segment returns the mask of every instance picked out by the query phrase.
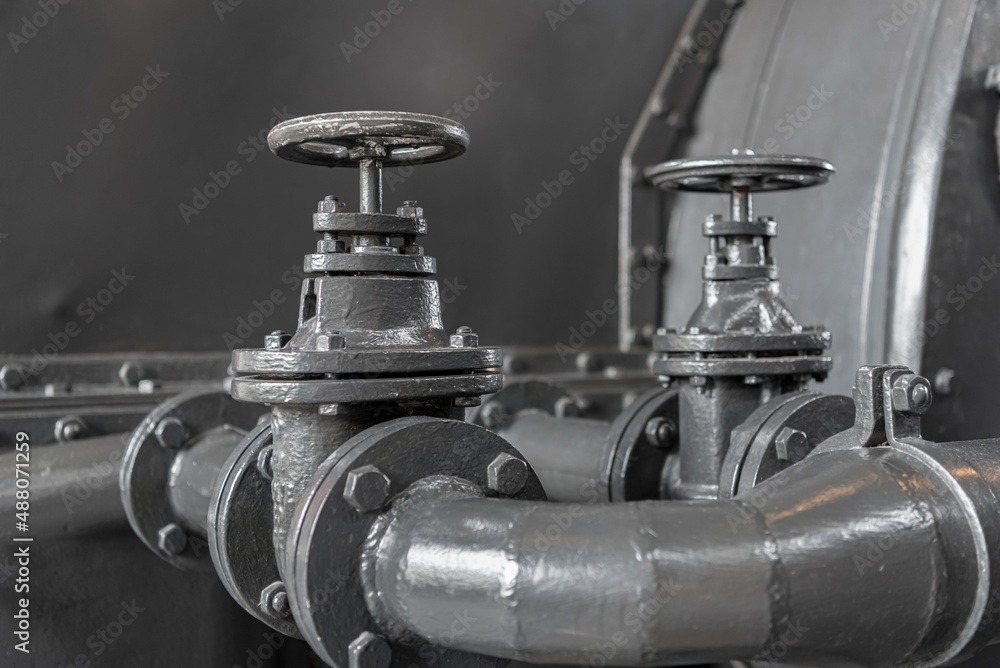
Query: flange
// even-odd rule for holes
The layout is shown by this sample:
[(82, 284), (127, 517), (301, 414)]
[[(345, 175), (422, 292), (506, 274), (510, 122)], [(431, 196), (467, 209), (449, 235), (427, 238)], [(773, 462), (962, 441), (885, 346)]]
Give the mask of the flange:
[(755, 410), (746, 420), (733, 430), (729, 449), (724, 459), (720, 476), (719, 498), (728, 498), (745, 493), (761, 482), (801, 461), (817, 446), (831, 436), (850, 428), (854, 424), (855, 404), (849, 397), (803, 391), (780, 395)]
[[(607, 468), (601, 480), (606, 480), (608, 500), (615, 502), (661, 499), (662, 476), (669, 456), (678, 450), (679, 400), (677, 390), (656, 388), (642, 395), (616, 418), (609, 431), (602, 460)], [(664, 428), (662, 436), (657, 435), (657, 430), (646, 429), (654, 419)]]
[[(441, 476), (463, 480), (491, 494), (526, 500), (545, 499), (542, 487), (534, 472), (511, 445), (485, 428), (459, 421), (424, 417), (399, 418), (370, 428), (347, 441), (321, 464), (296, 509), (288, 539), (286, 573), (290, 574), (289, 598), (294, 615), (305, 638), (321, 658), (335, 668), (349, 667), (348, 650), (353, 641), (383, 632), (370, 611), (360, 574), (364, 546), (373, 525), (394, 498), (422, 479)], [(436, 665), (458, 668), (502, 666), (504, 660), (437, 648), (416, 638), (393, 643), (391, 665), (399, 668), (426, 663), (422, 657), (430, 651), (436, 658)]]
[(178, 514), (170, 500), (170, 481), (173, 467), (182, 451), (196, 447), (199, 441), (215, 430), (236, 428), (243, 435), (257, 423), (262, 407), (235, 400), (225, 392), (212, 390), (183, 393), (169, 399), (153, 410), (133, 432), (123, 457), (119, 480), (122, 501), (128, 521), (139, 538), (160, 557), (175, 567), (209, 571), (212, 567), (207, 546), (202, 538), (185, 530), (186, 519)]
[(208, 516), (207, 539), (212, 561), (223, 584), (237, 602), (249, 613), (272, 628), (286, 635), (298, 638), (302, 637), (287, 606), (262, 605), (262, 594), (269, 587), (281, 581), (276, 562), (272, 538), (273, 514), (269, 453), (273, 441), (269, 418), (254, 428), (231, 454), (221, 470), (214, 488)]

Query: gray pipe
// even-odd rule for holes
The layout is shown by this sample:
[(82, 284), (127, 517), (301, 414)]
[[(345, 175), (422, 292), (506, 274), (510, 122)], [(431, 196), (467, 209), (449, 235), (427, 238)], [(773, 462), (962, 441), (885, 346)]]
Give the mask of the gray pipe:
[(414, 634), (446, 647), (539, 663), (570, 663), (587, 666), (653, 666), (747, 659), (793, 664), (865, 666), (938, 665), (997, 637), (1000, 618), (989, 602), (1000, 601), (1000, 588), (989, 572), (1000, 572), (1000, 527), (996, 493), (999, 442), (979, 442), (961, 450), (926, 444), (833, 452), (815, 456), (760, 485), (750, 496), (730, 501), (624, 503), (587, 506), (492, 499), (436, 481), (410, 491), (373, 530), (366, 553), (365, 583), (370, 609), (387, 634), (396, 638)]
[(542, 411), (524, 410), (515, 415), (499, 434), (515, 447), (525, 458), (538, 476), (550, 501), (590, 503), (606, 500), (611, 453), (606, 451), (610, 423), (598, 420), (577, 418), (558, 418)]
[[(76, 538), (89, 533), (127, 525), (118, 483), (121, 460), (130, 435), (125, 433), (55, 445), (33, 446), (30, 451), (30, 499), (29, 535), (35, 539)], [(17, 508), (15, 468), (17, 453), (0, 454), (0, 517), (7, 518), (6, 529), (12, 529)]]

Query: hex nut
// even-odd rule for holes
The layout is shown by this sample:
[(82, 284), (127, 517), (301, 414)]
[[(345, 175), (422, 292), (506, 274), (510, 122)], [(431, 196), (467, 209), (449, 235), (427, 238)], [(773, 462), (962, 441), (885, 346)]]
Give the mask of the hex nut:
[(389, 478), (376, 467), (371, 465), (366, 465), (353, 470), (348, 474), (344, 491), (344, 499), (357, 510), (364, 512), (379, 510), (389, 498), (390, 482)]
[(488, 488), (492, 491), (505, 496), (511, 496), (521, 491), (527, 482), (528, 470), (526, 462), (507, 453), (501, 453), (488, 465), (487, 474)]
[(554, 415), (559, 418), (578, 417), (581, 413), (581, 408), (580, 404), (576, 398), (568, 396), (564, 396), (557, 399), (553, 406)]
[(802, 431), (788, 427), (784, 427), (778, 434), (775, 441), (776, 452), (778, 459), (782, 461), (795, 462), (799, 461), (805, 457), (808, 453), (808, 436)]
[(265, 336), (265, 349), (270, 350), (281, 350), (291, 339), (291, 337), (288, 333), (281, 330), (276, 330)]
[(576, 368), (580, 371), (586, 373), (591, 373), (601, 371), (604, 367), (604, 363), (601, 357), (590, 352), (582, 352), (576, 355), (575, 362)]
[(348, 646), (349, 668), (388, 668), (392, 658), (391, 647), (384, 639), (368, 631), (360, 633)]
[(331, 333), (329, 334), (319, 334), (316, 338), (316, 349), (322, 351), (331, 351), (341, 349), (346, 347), (346, 340), (344, 336), (338, 333)]
[(483, 425), (488, 429), (495, 430), (502, 426), (506, 421), (508, 417), (506, 410), (500, 402), (495, 400), (486, 402), (481, 409), (480, 416)]
[(455, 334), (450, 336), (450, 347), (478, 347), (478, 335), (472, 332), (471, 328), (467, 326), (462, 326), (457, 329)]
[(950, 396), (954, 391), (955, 371), (947, 367), (942, 367), (936, 372), (934, 380), (934, 388), (935, 392), (943, 396)]
[(674, 420), (662, 417), (654, 417), (647, 422), (644, 429), (646, 437), (650, 444), (656, 447), (669, 447), (673, 444), (678, 432), (677, 426)]
[(397, 208), (396, 215), (402, 217), (411, 218), (417, 220), (424, 218), (424, 209), (418, 205), (417, 201), (407, 200), (409, 201), (404, 201), (403, 206)]
[(8, 364), (0, 368), (0, 386), (5, 390), (10, 391), (17, 390), (25, 384), (25, 377), (20, 365)]
[(142, 377), (142, 371), (139, 365), (132, 361), (126, 361), (120, 366), (118, 373), (118, 377), (122, 384), (128, 387), (137, 386)]
[(266, 615), (280, 617), (288, 617), (290, 614), (290, 607), (288, 601), (286, 588), (283, 582), (279, 581), (275, 581), (262, 590), (258, 607), (262, 613)]
[(317, 213), (338, 213), (346, 211), (346, 202), (340, 201), (338, 197), (334, 196), (327, 196), (317, 204)]
[(902, 375), (894, 381), (891, 392), (892, 405), (895, 410), (912, 415), (921, 415), (928, 410), (932, 402), (932, 393), (930, 382), (925, 378), (916, 374), (910, 373)]
[(171, 523), (162, 527), (158, 533), (158, 545), (160, 550), (169, 555), (179, 555), (186, 549), (188, 540), (186, 531), (176, 523)]
[(85, 434), (86, 430), (86, 424), (83, 419), (75, 415), (69, 415), (57, 420), (54, 429), (54, 433), (55, 437), (58, 442), (68, 442), (79, 438)]
[(186, 437), (186, 428), (180, 419), (171, 416), (161, 419), (155, 428), (154, 433), (155, 437), (162, 447), (170, 449), (176, 449), (182, 446)]

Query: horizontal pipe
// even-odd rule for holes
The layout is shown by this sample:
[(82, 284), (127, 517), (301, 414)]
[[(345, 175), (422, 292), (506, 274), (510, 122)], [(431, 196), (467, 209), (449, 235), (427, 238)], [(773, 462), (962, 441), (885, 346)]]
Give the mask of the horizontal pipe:
[[(55, 445), (35, 446), (30, 449), (28, 462), (29, 530), (23, 534), (38, 539), (77, 538), (86, 534), (127, 525), (119, 491), (118, 478), (122, 457), (130, 435), (126, 433), (86, 439)], [(0, 456), (0, 517), (4, 518), (5, 534), (13, 529), (17, 507), (16, 465), (20, 460), (23, 469), (24, 457), (12, 452)]]
[[(620, 503), (584, 506), (486, 498), (454, 481), (437, 480), (414, 489), (398, 501), (369, 536), (365, 582), (371, 612), (391, 637), (417, 636), (451, 648), (538, 663), (634, 666), (675, 665), (741, 659), (793, 664), (862, 666), (937, 665), (997, 636), (997, 615), (986, 615), (988, 600), (1000, 600), (1000, 588), (989, 577), (1000, 542), (997, 502), (987, 483), (964, 463), (942, 464), (952, 455), (884, 447), (816, 455), (757, 487), (751, 495), (729, 501)], [(998, 457), (983, 449), (994, 481)]]
[(576, 418), (558, 418), (541, 411), (524, 410), (518, 413), (499, 433), (523, 455), (538, 476), (549, 500), (582, 503), (594, 503), (607, 498), (608, 477), (610, 470), (609, 458), (614, 453), (606, 452), (610, 423), (599, 420)]

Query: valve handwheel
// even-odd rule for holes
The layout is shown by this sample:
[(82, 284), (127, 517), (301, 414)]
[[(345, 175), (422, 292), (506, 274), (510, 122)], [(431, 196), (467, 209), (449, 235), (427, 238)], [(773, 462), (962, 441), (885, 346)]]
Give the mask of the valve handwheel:
[(727, 192), (731, 193), (731, 219), (736, 222), (749, 223), (753, 220), (750, 193), (793, 189), (825, 184), (836, 171), (833, 165), (821, 159), (801, 156), (781, 155), (756, 155), (752, 151), (735, 149), (731, 155), (706, 158), (672, 160), (648, 167), (644, 173), (648, 183), (663, 190), (677, 190), (706, 193)]
[(753, 192), (773, 191), (806, 187), (826, 183), (835, 170), (832, 164), (818, 158), (784, 155), (757, 155), (747, 152), (740, 152), (732, 155), (707, 158), (671, 160), (650, 167), (645, 170), (646, 179), (657, 188), (701, 192), (728, 192), (741, 187)]

